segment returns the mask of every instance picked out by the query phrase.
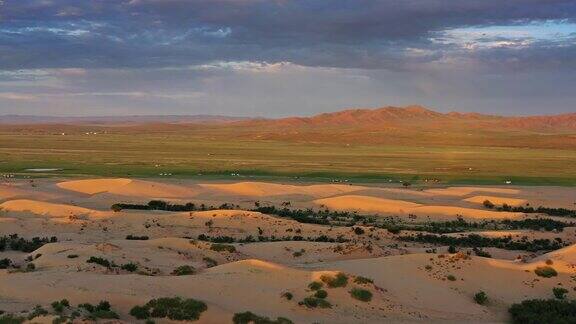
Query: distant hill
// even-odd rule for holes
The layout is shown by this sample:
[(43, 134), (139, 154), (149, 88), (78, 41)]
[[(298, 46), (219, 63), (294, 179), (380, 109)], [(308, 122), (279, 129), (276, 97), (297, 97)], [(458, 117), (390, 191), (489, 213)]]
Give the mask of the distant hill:
[(245, 120), (248, 118), (213, 115), (144, 115), (122, 116), (98, 116), (76, 117), (33, 116), (27, 115), (2, 115), (0, 118), (0, 124), (9, 125), (55, 124), (88, 125), (131, 125), (156, 123), (173, 124), (203, 124), (207, 123), (216, 124), (235, 122)]
[(351, 128), (360, 127), (378, 128), (411, 125), (427, 128), (433, 128), (438, 125), (455, 127), (462, 126), (469, 126), (475, 128), (503, 127), (527, 130), (555, 130), (559, 131), (576, 130), (576, 113), (557, 115), (531, 116), (525, 117), (510, 117), (490, 115), (475, 113), (465, 113), (453, 112), (445, 114), (431, 110), (421, 106), (408, 106), (406, 107), (385, 107), (374, 109), (352, 109), (329, 113), (325, 113), (310, 117), (293, 117), (271, 120), (248, 121), (244, 124), (257, 124), (261, 126), (270, 126), (275, 128), (292, 127), (347, 127)]

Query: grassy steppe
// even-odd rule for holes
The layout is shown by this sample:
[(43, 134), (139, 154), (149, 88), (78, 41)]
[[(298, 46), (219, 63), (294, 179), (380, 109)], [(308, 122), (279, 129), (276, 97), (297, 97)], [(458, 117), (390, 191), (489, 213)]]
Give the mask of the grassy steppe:
[(317, 179), (352, 178), (358, 181), (393, 179), (413, 179), (438, 178), (445, 182), (456, 183), (501, 183), (506, 179), (511, 179), (518, 184), (543, 184), (576, 185), (576, 151), (567, 149), (522, 148), (436, 145), (430, 146), (375, 144), (367, 145), (355, 144), (313, 143), (234, 138), (233, 133), (225, 137), (189, 132), (181, 134), (177, 132), (124, 133), (111, 130), (106, 134), (87, 134), (78, 132), (64, 136), (55, 131), (39, 132), (4, 130), (0, 131), (0, 172), (24, 173), (27, 168), (63, 168), (58, 174), (69, 175), (120, 176), (151, 177), (167, 171), (175, 176), (228, 176), (232, 173), (259, 176), (299, 176)]

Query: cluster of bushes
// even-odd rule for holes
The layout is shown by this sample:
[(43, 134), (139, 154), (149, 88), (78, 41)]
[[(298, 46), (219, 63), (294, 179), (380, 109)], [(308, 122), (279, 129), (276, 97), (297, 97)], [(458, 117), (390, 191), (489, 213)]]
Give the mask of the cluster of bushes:
[(320, 278), (328, 287), (333, 288), (344, 287), (347, 285), (348, 281), (348, 277), (345, 273), (339, 272), (334, 276), (326, 275), (322, 275)]
[(42, 238), (38, 237), (33, 237), (30, 241), (18, 236), (18, 234), (12, 234), (8, 236), (4, 236), (0, 237), (0, 251), (3, 251), (7, 249), (29, 253), (34, 251), (48, 243), (54, 243), (58, 241), (55, 236), (49, 238), (47, 237)]
[(293, 322), (287, 318), (279, 317), (275, 320), (273, 320), (267, 317), (263, 317), (255, 314), (251, 312), (247, 311), (248, 312), (238, 313), (234, 314), (233, 319), (233, 324), (293, 324)]
[(521, 250), (533, 252), (542, 251), (550, 251), (559, 249), (565, 246), (559, 238), (554, 240), (544, 239), (537, 239), (530, 241), (526, 239), (515, 241), (510, 236), (490, 238), (492, 237), (486, 237), (476, 234), (470, 234), (465, 236), (455, 237), (442, 235), (424, 234), (420, 233), (413, 236), (403, 236), (398, 238), (403, 241), (435, 244), (442, 245), (446, 245), (483, 248), (484, 247), (493, 247), (510, 250)]
[(517, 304), (513, 304), (509, 309), (512, 318), (512, 322), (516, 324), (529, 324), (552, 323), (576, 323), (576, 301), (569, 301), (562, 299), (549, 299), (547, 300), (535, 299), (523, 301)]
[[(308, 308), (331, 308), (332, 306), (326, 299), (328, 295), (327, 291), (323, 290), (323, 283), (318, 281), (314, 281), (308, 285), (309, 289), (315, 293), (313, 295), (305, 298), (297, 304), (302, 306), (306, 306)], [(289, 300), (292, 299), (290, 294)]]
[(238, 239), (228, 236), (222, 236), (212, 237), (204, 234), (200, 234), (197, 238), (201, 241), (216, 243), (243, 243), (266, 242), (293, 241), (303, 241), (320, 242), (343, 243), (350, 241), (342, 236), (339, 236), (335, 238), (332, 238), (325, 235), (321, 235), (317, 237), (305, 237), (296, 235), (294, 236), (286, 236), (280, 237), (272, 236), (268, 237), (262, 236), (255, 237), (251, 235)]
[(179, 204), (172, 204), (168, 202), (160, 200), (153, 200), (145, 204), (139, 204), (117, 203), (112, 205), (111, 208), (114, 211), (120, 211), (124, 209), (141, 210), (156, 210), (178, 212), (202, 211), (222, 209), (233, 209), (238, 207), (232, 204), (226, 203), (216, 207), (212, 206), (207, 206), (204, 204), (197, 205), (193, 203)]
[(536, 208), (529, 206), (511, 206), (505, 203), (501, 206), (496, 206), (487, 199), (483, 204), (487, 208), (494, 209), (498, 211), (512, 212), (531, 213), (535, 213), (546, 214), (550, 216), (569, 217), (576, 217), (576, 210), (572, 210), (564, 208), (553, 208), (540, 206)]
[(534, 270), (535, 274), (541, 277), (548, 278), (557, 276), (558, 274), (556, 270), (550, 266), (540, 266), (542, 267), (538, 267)]
[(111, 304), (107, 301), (100, 301), (97, 305), (93, 305), (88, 303), (78, 305), (78, 308), (82, 309), (89, 314), (87, 314), (86, 319), (92, 320), (103, 319), (118, 319), (119, 317), (117, 313), (111, 309)]
[(130, 272), (134, 272), (138, 269), (138, 265), (134, 263), (130, 262), (119, 266), (112, 261), (109, 260), (104, 258), (100, 257), (91, 256), (86, 262), (88, 263), (92, 263), (100, 265), (105, 267), (109, 269), (115, 268), (119, 268)]
[(192, 299), (183, 299), (179, 297), (175, 297), (171, 298), (162, 298), (150, 300), (149, 302), (142, 306), (136, 306), (131, 309), (130, 314), (137, 319), (142, 320), (152, 318), (166, 318), (177, 321), (193, 321), (198, 320), (203, 312), (207, 310), (207, 306), (204, 302)]

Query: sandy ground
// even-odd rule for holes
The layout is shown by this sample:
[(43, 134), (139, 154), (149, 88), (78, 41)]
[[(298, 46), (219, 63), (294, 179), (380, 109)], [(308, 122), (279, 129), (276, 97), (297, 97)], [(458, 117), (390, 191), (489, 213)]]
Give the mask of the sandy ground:
[[(235, 183), (223, 182), (205, 183), (185, 180), (157, 181), (130, 179), (41, 180), (11, 180), (0, 183), (0, 236), (17, 234), (24, 238), (57, 236), (58, 240), (29, 253), (9, 250), (0, 251), (0, 259), (9, 258), (18, 267), (34, 262), (35, 271), (0, 270), (0, 310), (16, 313), (30, 310), (37, 304), (49, 309), (52, 301), (67, 298), (73, 304), (108, 300), (120, 316), (120, 322), (138, 323), (129, 313), (132, 307), (158, 297), (178, 296), (203, 300), (209, 306), (197, 323), (230, 323), (234, 313), (246, 311), (273, 318), (286, 317), (295, 323), (470, 322), (504, 322), (508, 320), (507, 308), (513, 303), (530, 298), (550, 298), (552, 287), (563, 286), (575, 297), (576, 284), (572, 278), (576, 273), (575, 227), (560, 232), (525, 230), (497, 230), (472, 232), (487, 237), (511, 236), (516, 239), (562, 239), (568, 246), (546, 254), (486, 248), (493, 258), (466, 255), (467, 247), (456, 254), (447, 254), (447, 247), (402, 242), (388, 230), (360, 226), (364, 233), (356, 234), (353, 227), (310, 224), (245, 210), (260, 204), (280, 205), (289, 202), (290, 207), (348, 211), (411, 222), (464, 219), (475, 221), (527, 218), (525, 214), (500, 212), (485, 209), (481, 204), (487, 199), (496, 204), (569, 207), (576, 202), (576, 190), (572, 188), (542, 187), (492, 187), (404, 188), (378, 185)], [(110, 205), (120, 202), (147, 203), (152, 198), (217, 206), (225, 202), (237, 205), (239, 209), (189, 212), (143, 211), (129, 210), (111, 212)], [(346, 288), (326, 288), (331, 308), (308, 308), (297, 303), (312, 294), (307, 285), (325, 274), (333, 274), (343, 271), (349, 278)], [(296, 235), (312, 239), (322, 236), (342, 239), (347, 242), (284, 241), (230, 244), (234, 250), (215, 250), (212, 243), (198, 240), (201, 233), (212, 237), (227, 236), (238, 239), (261, 236), (279, 238)], [(111, 269), (86, 261), (92, 256), (105, 258), (118, 265), (133, 263), (139, 268), (133, 273), (115, 266)], [(550, 263), (559, 273), (555, 278), (542, 278), (534, 275), (534, 268)], [(349, 293), (352, 288), (368, 289), (374, 296), (368, 303), (353, 299)], [(485, 307), (474, 303), (473, 294), (485, 291), (491, 300)], [(172, 272), (180, 266), (192, 266), (196, 271), (193, 275), (177, 276)], [(374, 283), (360, 284), (353, 282), (356, 276), (370, 277)], [(127, 240), (126, 235), (148, 236), (149, 240)], [(286, 291), (294, 294), (292, 301), (281, 297)], [(36, 320), (51, 323), (53, 316)], [(450, 274), (457, 280), (446, 280)]]

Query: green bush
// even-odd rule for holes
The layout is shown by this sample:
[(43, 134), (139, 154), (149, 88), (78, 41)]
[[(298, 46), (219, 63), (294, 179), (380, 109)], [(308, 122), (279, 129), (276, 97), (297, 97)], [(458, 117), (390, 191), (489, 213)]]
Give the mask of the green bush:
[(323, 287), (323, 283), (321, 282), (315, 281), (311, 283), (308, 286), (309, 289), (315, 291), (321, 289)]
[(531, 324), (552, 323), (559, 324), (576, 323), (576, 301), (570, 301), (555, 299), (544, 300), (536, 299), (523, 301), (519, 304), (514, 304), (508, 309), (512, 317), (512, 323), (517, 324)]
[(553, 268), (549, 266), (541, 266), (543, 267), (538, 267), (534, 270), (535, 274), (541, 277), (543, 277), (548, 278), (557, 276), (557, 271)]
[(554, 287), (553, 290), (553, 295), (558, 299), (564, 299), (566, 294), (568, 293), (568, 290), (564, 288), (558, 287)]
[(291, 300), (293, 299), (293, 294), (290, 292), (284, 292), (282, 295), (282, 297), (290, 301)]
[(70, 254), (66, 256), (68, 257), (66, 258), (72, 259), (77, 258), (80, 256), (76, 254)]
[(480, 305), (484, 305), (488, 300), (488, 298), (485, 292), (481, 291), (474, 295), (474, 299), (476, 303)]
[(112, 265), (112, 263), (108, 260), (104, 258), (91, 256), (86, 262), (89, 263), (93, 263), (98, 264), (105, 267), (110, 268)]
[(353, 288), (350, 292), (350, 294), (353, 298), (364, 302), (368, 302), (372, 300), (373, 294), (369, 291), (365, 289), (357, 288)]
[(279, 317), (275, 320), (272, 320), (266, 317), (259, 316), (251, 312), (247, 311), (248, 312), (238, 313), (234, 314), (233, 321), (234, 324), (294, 324), (291, 320), (285, 318)]
[(324, 299), (328, 296), (328, 293), (324, 290), (320, 289), (315, 292), (314, 297)]
[(361, 276), (356, 276), (354, 280), (354, 283), (361, 284), (372, 284), (373, 282), (373, 280), (369, 278)]
[(147, 316), (155, 318), (169, 318), (170, 320), (181, 321), (194, 321), (199, 319), (202, 312), (207, 311), (207, 306), (204, 302), (191, 299), (183, 299), (179, 297), (172, 298), (162, 298), (150, 300), (148, 303), (143, 306), (136, 306), (132, 308), (131, 315), (137, 318), (136, 315), (141, 316)]
[(25, 322), (27, 320), (23, 317), (22, 317), (10, 314), (8, 314), (0, 316), (0, 324), (21, 324)]
[(192, 266), (186, 265), (182, 265), (184, 266), (180, 266), (173, 270), (172, 274), (177, 276), (190, 275), (194, 274), (196, 272), (194, 268)]
[(147, 319), (150, 317), (150, 313), (148, 309), (144, 306), (137, 306), (139, 305), (135, 306), (130, 310), (130, 315), (140, 320)]
[(131, 263), (123, 264), (121, 267), (121, 269), (131, 272), (133, 272), (137, 270), (138, 269), (138, 265), (134, 263), (130, 262)]
[(303, 305), (309, 308), (331, 308), (332, 305), (327, 301), (324, 299), (313, 297), (306, 297), (298, 304)]
[(456, 277), (453, 275), (447, 275), (447, 276), (446, 278), (450, 281), (456, 281)]
[(327, 284), (327, 286), (331, 288), (344, 287), (346, 286), (348, 282), (348, 278), (345, 274), (340, 272), (336, 276), (322, 275), (320, 278), (323, 282)]

